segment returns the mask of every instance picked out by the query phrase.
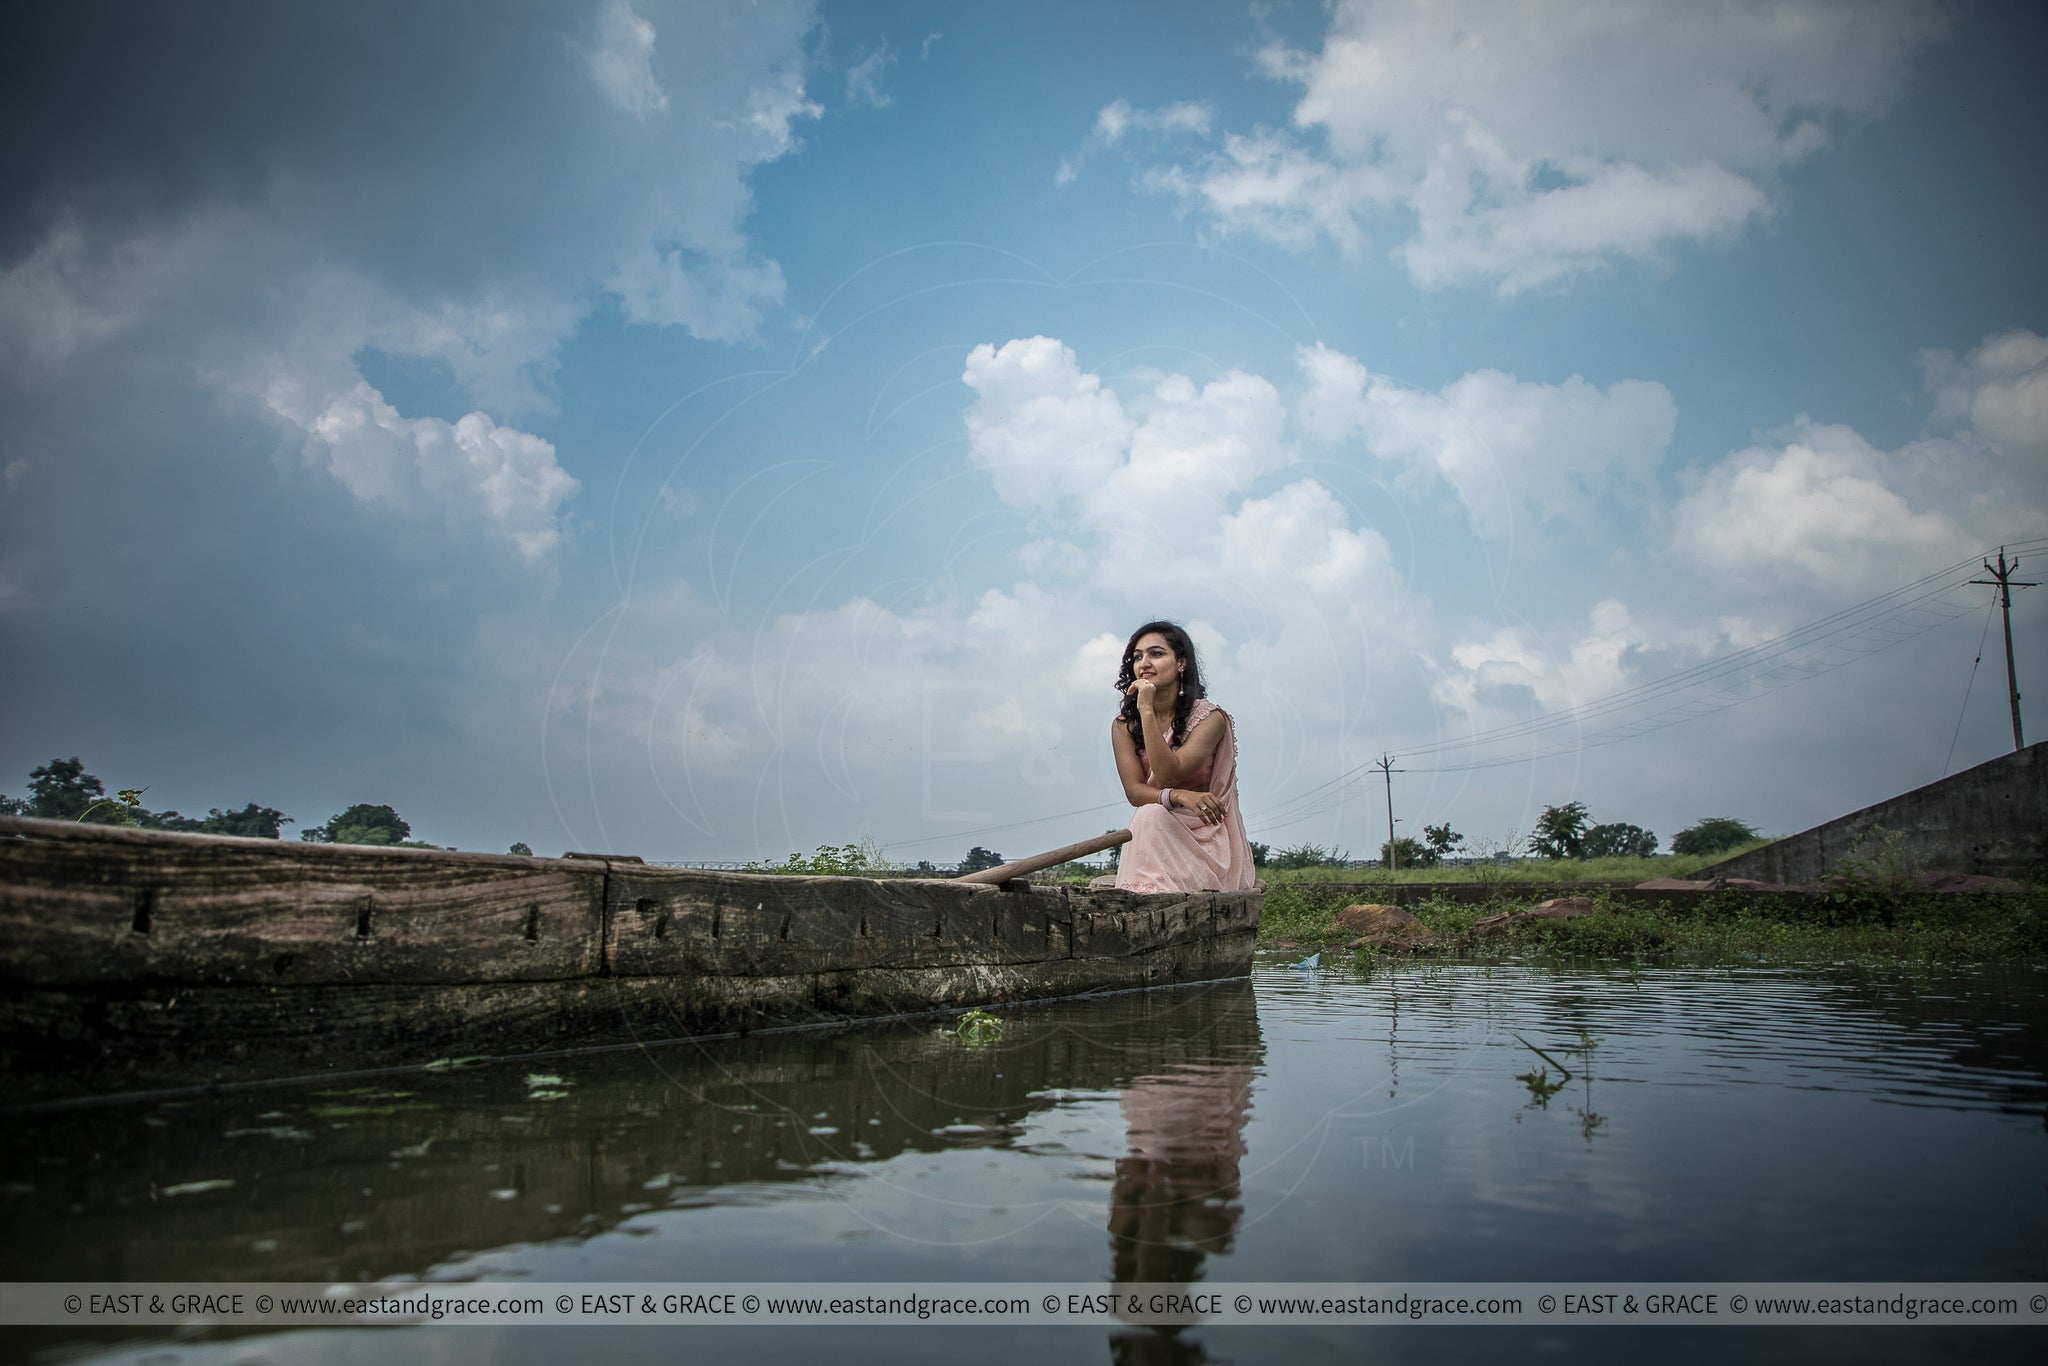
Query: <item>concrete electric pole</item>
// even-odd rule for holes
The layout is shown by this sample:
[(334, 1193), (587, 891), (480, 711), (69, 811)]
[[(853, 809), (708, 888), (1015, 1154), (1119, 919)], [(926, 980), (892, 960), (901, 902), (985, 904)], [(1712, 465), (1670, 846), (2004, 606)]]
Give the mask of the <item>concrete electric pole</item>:
[(1374, 766), (1380, 767), (1385, 775), (1388, 810), (1388, 838), (1387, 853), (1389, 870), (1393, 872), (1398, 866), (1398, 849), (1395, 843), (1394, 827), (1395, 823), (1391, 795), (1391, 774), (1405, 770), (1393, 769), (1391, 756), (1383, 753), (1380, 759), (1374, 762)]
[(1998, 551), (1998, 563), (1995, 570), (1987, 559), (1983, 568), (1994, 577), (1987, 580), (1971, 580), (1971, 584), (1982, 584), (1999, 587), (2000, 603), (2003, 616), (2005, 655), (2008, 678), (2008, 687), (2015, 752), (2024, 748), (2019, 692), (2016, 679), (2010, 619), (2011, 589), (2018, 587), (2039, 586), (2034, 582), (2013, 581), (2010, 576), (2019, 567), (2017, 556), (2008, 566), (2003, 546)]

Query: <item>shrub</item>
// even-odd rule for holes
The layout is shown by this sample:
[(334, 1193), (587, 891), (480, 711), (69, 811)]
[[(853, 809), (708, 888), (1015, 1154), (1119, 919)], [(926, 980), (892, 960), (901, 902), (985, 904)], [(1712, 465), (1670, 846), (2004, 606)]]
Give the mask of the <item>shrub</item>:
[(1678, 833), (1672, 840), (1672, 853), (1682, 855), (1709, 855), (1753, 841), (1760, 837), (1758, 832), (1743, 821), (1724, 816), (1704, 818)]

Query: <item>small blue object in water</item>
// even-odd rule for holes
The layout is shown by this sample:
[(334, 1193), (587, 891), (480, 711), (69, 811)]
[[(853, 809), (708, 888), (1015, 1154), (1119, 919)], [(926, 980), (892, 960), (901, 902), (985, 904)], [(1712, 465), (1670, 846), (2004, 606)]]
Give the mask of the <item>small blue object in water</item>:
[(1320, 951), (1294, 965), (1298, 969), (1309, 969), (1320, 968)]

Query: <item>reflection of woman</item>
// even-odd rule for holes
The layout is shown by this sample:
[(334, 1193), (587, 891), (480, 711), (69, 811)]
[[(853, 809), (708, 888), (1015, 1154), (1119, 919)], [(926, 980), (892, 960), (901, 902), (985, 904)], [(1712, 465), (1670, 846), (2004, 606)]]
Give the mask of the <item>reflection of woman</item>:
[(1128, 642), (1116, 686), (1125, 698), (1112, 730), (1112, 748), (1125, 793), (1134, 808), (1129, 825), (1133, 837), (1120, 854), (1116, 886), (1139, 892), (1245, 890), (1255, 886), (1253, 862), (1236, 798), (1234, 737), (1229, 715), (1206, 699), (1192, 642), (1181, 628), (1165, 621), (1140, 626)]

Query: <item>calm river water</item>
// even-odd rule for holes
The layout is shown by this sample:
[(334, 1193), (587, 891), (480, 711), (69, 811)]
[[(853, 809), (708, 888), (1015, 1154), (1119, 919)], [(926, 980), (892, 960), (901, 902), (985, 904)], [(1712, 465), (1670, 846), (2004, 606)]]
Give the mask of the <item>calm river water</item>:
[[(1823, 969), (1562, 970), (1515, 966), (1303, 971), (1274, 964), (1244, 982), (1020, 1008), (999, 1045), (971, 1050), (927, 1021), (737, 1039), (4, 1116), (0, 1124), (0, 1280), (320, 1281), (413, 1278), (559, 1282), (1848, 1280), (2048, 1280), (2048, 972)], [(1730, 1328), (1024, 1328), (464, 1328), (306, 1331), (198, 1340), (16, 1330), (5, 1343), (11, 1359), (150, 1363), (637, 1360), (920, 1361), (1488, 1360), (1527, 1355), (1629, 1360), (2035, 1360), (2041, 1330)]]

